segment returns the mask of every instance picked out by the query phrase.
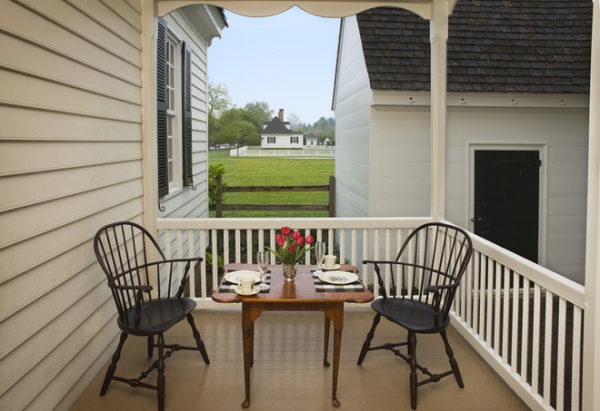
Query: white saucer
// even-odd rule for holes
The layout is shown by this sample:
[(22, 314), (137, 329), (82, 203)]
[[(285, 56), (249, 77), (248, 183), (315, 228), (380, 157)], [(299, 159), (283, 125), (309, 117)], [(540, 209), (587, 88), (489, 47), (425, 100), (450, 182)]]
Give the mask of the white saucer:
[(339, 265), (341, 264), (337, 264), (333, 267), (335, 268), (328, 269), (323, 266), (322, 269), (326, 271), (339, 270), (341, 266)]
[(254, 295), (260, 292), (260, 288), (259, 287), (255, 285), (253, 288), (253, 290), (251, 292), (247, 293), (242, 292), (239, 286), (236, 286), (234, 289), (237, 294), (245, 296), (249, 296)]

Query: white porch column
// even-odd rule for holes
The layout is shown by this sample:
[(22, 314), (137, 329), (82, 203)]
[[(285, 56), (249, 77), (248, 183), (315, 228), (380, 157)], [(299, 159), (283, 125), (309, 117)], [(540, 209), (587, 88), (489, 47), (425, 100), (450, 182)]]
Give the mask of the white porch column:
[(431, 216), (436, 220), (445, 218), (445, 179), (446, 161), (445, 157), (446, 127), (447, 61), (448, 24), (450, 9), (449, 0), (434, 0), (432, 6), (432, 14), (430, 22), (431, 62), (431, 177)]
[(586, 302), (584, 332), (583, 390), (582, 410), (600, 410), (600, 404), (600, 348), (600, 206), (600, 0), (593, 0), (594, 9), (593, 14), (593, 23), (590, 80), (590, 109), (588, 171), (587, 229), (586, 258), (585, 295)]

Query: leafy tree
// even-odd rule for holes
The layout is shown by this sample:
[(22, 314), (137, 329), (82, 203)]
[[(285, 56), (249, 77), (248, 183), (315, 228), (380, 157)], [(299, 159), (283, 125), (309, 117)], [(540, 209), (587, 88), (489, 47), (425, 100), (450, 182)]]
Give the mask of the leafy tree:
[(248, 120), (252, 121), (256, 126), (259, 133), (262, 131), (262, 127), (264, 122), (270, 121), (273, 117), (273, 111), (266, 102), (259, 102), (257, 101), (252, 103), (247, 103), (244, 108), (246, 111), (248, 116)]
[(243, 109), (235, 107), (223, 112), (216, 123), (213, 133), (213, 140), (215, 144), (226, 144), (235, 145), (239, 143), (243, 145), (260, 145), (260, 135), (254, 123), (248, 120), (247, 112)]
[(303, 123), (299, 116), (294, 113), (290, 113), (288, 116), (288, 121), (290, 122), (291, 130), (297, 131), (300, 132), (304, 132), (304, 128), (305, 128)]
[(232, 107), (231, 99), (227, 85), (221, 83), (216, 85), (210, 82), (209, 81), (208, 88), (208, 110), (209, 116), (212, 116), (214, 118), (219, 118), (222, 113)]
[(209, 143), (211, 145), (219, 144), (215, 140), (214, 136), (218, 127), (218, 120), (222, 114), (232, 106), (231, 99), (227, 86), (223, 84), (214, 84), (209, 81), (208, 88), (208, 121)]

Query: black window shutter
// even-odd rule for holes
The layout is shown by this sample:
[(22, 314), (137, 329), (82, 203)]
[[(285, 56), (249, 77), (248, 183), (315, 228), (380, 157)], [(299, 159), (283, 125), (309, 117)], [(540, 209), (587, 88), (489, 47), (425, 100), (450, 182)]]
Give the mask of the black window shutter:
[(193, 186), (192, 153), (192, 124), (191, 79), (191, 48), (184, 43), (182, 47), (182, 92), (183, 96), (182, 109), (182, 151), (183, 157), (182, 161), (183, 181), (183, 186)]
[(168, 170), (167, 143), (167, 92), (166, 87), (167, 65), (167, 23), (164, 19), (159, 19), (157, 33), (157, 66), (156, 70), (157, 80), (157, 149), (158, 181), (158, 192), (159, 198), (164, 196), (169, 193)]

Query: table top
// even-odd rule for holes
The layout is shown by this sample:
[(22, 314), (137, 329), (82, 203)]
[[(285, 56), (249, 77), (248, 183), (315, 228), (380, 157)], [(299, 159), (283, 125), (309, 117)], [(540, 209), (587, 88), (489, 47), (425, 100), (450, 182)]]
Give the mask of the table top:
[[(374, 297), (359, 280), (361, 287), (351, 287), (347, 290), (328, 290), (318, 291), (316, 287), (312, 272), (317, 268), (313, 265), (298, 265), (295, 281), (289, 282), (284, 281), (282, 265), (270, 265), (269, 269), (271, 273), (269, 290), (250, 296), (243, 296), (231, 291), (224, 292), (220, 285), (219, 289), (213, 292), (212, 297), (214, 301), (224, 303), (247, 302), (332, 302), (366, 303), (372, 301)], [(257, 270), (256, 265), (246, 264), (229, 264), (225, 266), (225, 272), (237, 270)], [(357, 272), (356, 267), (346, 264), (342, 264), (339, 270)]]

